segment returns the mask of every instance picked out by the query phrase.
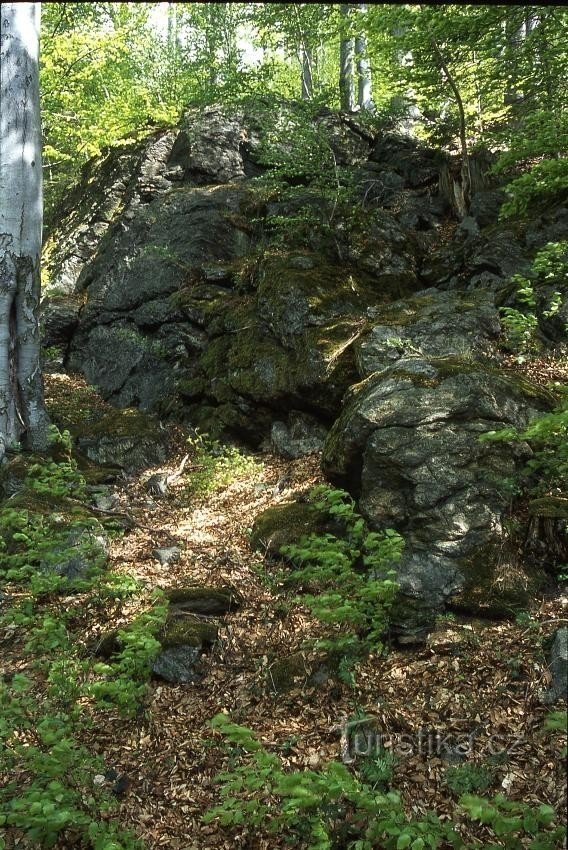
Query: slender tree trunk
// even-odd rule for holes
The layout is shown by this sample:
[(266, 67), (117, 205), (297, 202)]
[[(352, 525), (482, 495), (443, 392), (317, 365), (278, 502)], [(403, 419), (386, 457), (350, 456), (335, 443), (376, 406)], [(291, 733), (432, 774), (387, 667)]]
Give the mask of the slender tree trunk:
[[(358, 34), (355, 39), (355, 53), (357, 69), (358, 97), (357, 102), (361, 110), (368, 110), (373, 109), (370, 65), (367, 54), (367, 39), (362, 26), (360, 25)], [(367, 4), (358, 4), (357, 10), (360, 15), (364, 15), (367, 10)]]
[(512, 8), (512, 17), (505, 20), (505, 32), (506, 46), (504, 55), (507, 71), (507, 87), (504, 93), (503, 101), (505, 106), (511, 106), (516, 113), (527, 92), (522, 90), (519, 80), (519, 55), (525, 35), (525, 23), (524, 16), (519, 18), (519, 10)]
[(168, 52), (172, 84), (172, 95), (174, 99), (177, 97), (178, 79), (178, 32), (176, 4), (172, 2), (168, 2), (167, 23), (168, 21), (167, 36)]
[(348, 112), (353, 111), (355, 103), (354, 98), (353, 76), (354, 66), (354, 42), (348, 33), (349, 25), (350, 9), (348, 4), (341, 4), (340, 11), (343, 32), (340, 43), (340, 62), (339, 85), (341, 109)]
[(40, 338), (38, 316), (40, 289), (40, 268), (43, 205), (42, 190), (41, 135), (39, 96), (39, 31), (40, 3), (2, 3), (0, 30), (0, 95), (2, 107), (0, 117), (0, 460), (8, 448), (23, 440), (28, 448), (45, 450), (48, 434), (48, 420), (44, 404), (40, 357)]
[(461, 197), (456, 197), (456, 201), (459, 213), (462, 218), (467, 214), (471, 200), (471, 176), (469, 152), (467, 140), (467, 133), (465, 111), (462, 98), (457, 85), (446, 63), (443, 55), (435, 39), (431, 36), (431, 44), (438, 60), (439, 66), (444, 74), (449, 85), (453, 93), (458, 110), (459, 120), (459, 133), (462, 158), (461, 175)]
[(311, 49), (304, 46), (301, 51), (302, 67), (302, 77), (301, 81), (302, 87), (302, 100), (310, 100), (313, 96), (313, 76), (312, 72), (313, 62), (313, 54)]

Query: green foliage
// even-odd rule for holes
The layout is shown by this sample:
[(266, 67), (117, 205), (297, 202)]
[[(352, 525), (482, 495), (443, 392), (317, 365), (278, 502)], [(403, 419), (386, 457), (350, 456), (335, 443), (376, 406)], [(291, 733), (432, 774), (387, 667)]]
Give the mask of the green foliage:
[(397, 588), (392, 567), (400, 557), (403, 546), (402, 538), (392, 528), (381, 532), (369, 532), (363, 519), (355, 510), (354, 502), (345, 491), (319, 486), (310, 491), (309, 499), (319, 510), (328, 514), (337, 524), (339, 534), (312, 535), (303, 538), (296, 544), (282, 547), (281, 553), (293, 563), (295, 568), (287, 580), (289, 584), (303, 588), (302, 602), (310, 608), (316, 617), (333, 628), (333, 636), (328, 640), (320, 641), (320, 646), (346, 655), (356, 655), (363, 651), (379, 649), (388, 623), (388, 612), (394, 600)]
[(64, 456), (57, 461), (43, 461), (29, 467), (25, 484), (28, 489), (41, 495), (56, 497), (73, 495), (77, 498), (84, 498), (86, 494), (84, 479), (78, 471), (76, 462), (72, 456), (71, 437), (69, 431), (60, 432), (56, 426), (50, 424), (50, 450)]
[(547, 716), (545, 720), (545, 729), (551, 731), (561, 731), (566, 732), (568, 728), (568, 713), (565, 709), (561, 710), (551, 711)]
[(147, 689), (146, 682), (150, 673), (152, 663), (160, 650), (160, 644), (155, 636), (163, 626), (167, 612), (167, 605), (163, 600), (163, 593), (154, 591), (154, 607), (141, 615), (126, 629), (119, 630), (117, 640), (120, 645), (120, 650), (110, 663), (97, 663), (94, 669), (102, 678), (98, 681), (85, 687), (85, 692), (95, 697), (97, 708), (118, 707), (121, 713), (131, 717), (140, 710)]
[[(68, 827), (84, 835), (114, 836), (116, 850), (133, 850), (142, 846), (129, 833), (99, 819), (100, 815), (110, 813), (115, 805), (105, 790), (93, 785), (93, 776), (105, 772), (104, 763), (76, 742), (74, 735), (78, 718), (77, 710), (67, 712), (61, 708), (56, 676), (51, 683), (57, 696), (44, 695), (39, 704), (30, 679), (17, 673), (10, 683), (0, 681), (0, 741), (2, 745), (2, 771), (14, 777), (0, 789), (0, 823), (24, 830), (27, 840), (37, 846), (52, 847)], [(100, 847), (110, 849), (111, 845), (100, 843)], [(62, 675), (62, 661), (57, 674)]]
[(563, 157), (558, 159), (544, 159), (510, 182), (507, 187), (507, 198), (500, 211), (500, 218), (505, 219), (525, 216), (529, 211), (534, 213), (535, 209), (562, 199), (568, 191), (568, 158)]
[[(79, 505), (87, 489), (72, 457), (69, 434), (52, 431), (52, 447), (59, 460), (46, 459), (31, 465), (24, 481), (24, 493), (30, 494), (30, 509), (12, 508), (9, 501), (0, 506), (0, 550), (3, 578), (18, 583), (17, 601), (1, 615), (0, 624), (24, 639), (24, 651), (29, 657), (29, 677), (18, 673), (0, 680), (0, 772), (10, 779), (0, 789), (0, 825), (24, 830), (26, 840), (35, 846), (52, 847), (65, 836), (74, 844), (81, 840), (97, 850), (141, 850), (140, 841), (108, 819), (116, 803), (102, 786), (93, 785), (94, 776), (105, 773), (105, 765), (78, 742), (80, 730), (92, 722), (85, 709), (86, 699), (94, 697), (94, 709), (115, 704), (122, 713), (132, 716), (139, 710), (145, 692), (149, 666), (159, 646), (153, 635), (161, 628), (167, 610), (160, 592), (151, 595), (149, 609), (128, 629), (120, 632), (121, 650), (110, 665), (98, 665), (91, 656), (85, 657), (83, 639), (73, 622), (82, 616), (82, 606), (96, 605), (102, 599), (119, 599), (140, 589), (138, 583), (101, 573), (102, 554), (91, 532), (93, 526), (88, 519), (77, 519), (64, 511), (42, 512), (41, 503), (50, 497), (67, 506), (67, 499)], [(64, 558), (79, 555), (94, 565), (90, 577), (72, 582), (48, 570)], [(61, 606), (55, 596), (63, 591), (83, 594), (79, 604)], [(31, 507), (39, 496), (38, 509)]]
[(383, 791), (387, 789), (392, 785), (394, 774), (397, 763), (397, 759), (395, 755), (387, 750), (382, 749), (379, 753), (366, 755), (362, 758), (357, 760), (355, 767), (357, 774), (361, 780), (375, 790), (378, 788)]
[[(434, 813), (410, 817), (405, 814), (399, 794), (377, 792), (373, 778), (370, 783), (354, 775), (344, 764), (332, 760), (319, 771), (305, 770), (285, 772), (279, 758), (265, 750), (249, 729), (233, 724), (225, 714), (219, 714), (211, 722), (212, 727), (221, 733), (231, 755), (230, 767), (218, 775), (221, 802), (206, 813), (204, 822), (216, 821), (223, 827), (245, 827), (277, 834), (289, 834), (291, 843), (309, 850), (376, 850), (379, 846), (383, 850), (421, 850), (441, 848), (472, 848), (480, 845), (465, 844), (452, 823), (440, 820)], [(530, 837), (533, 850), (553, 850), (560, 847), (564, 832), (562, 827), (556, 827), (554, 811), (548, 806), (531, 807), (521, 802), (510, 802), (500, 794), (490, 800), (464, 794), (458, 802), (461, 812), (487, 826), (492, 848), (518, 848), (525, 837)]]
[(191, 474), (187, 482), (187, 488), (190, 492), (205, 495), (212, 493), (244, 477), (251, 476), (256, 477), (263, 471), (263, 465), (257, 461), (254, 456), (243, 452), (238, 447), (220, 442), (196, 431), (194, 436), (187, 439), (194, 453), (193, 460), (193, 466), (197, 467)]
[(499, 794), (489, 800), (472, 795), (466, 794), (460, 798), (460, 807), (474, 821), (478, 821), (491, 829), (499, 843), (492, 846), (516, 850), (520, 845), (521, 838), (528, 837), (532, 839), (529, 846), (535, 850), (549, 850), (557, 846), (564, 837), (564, 828), (554, 826), (555, 818), (554, 808), (544, 804), (532, 808), (523, 802), (511, 801)]
[(568, 475), (568, 400), (565, 400), (556, 411), (540, 415), (524, 430), (509, 427), (496, 431), (490, 431), (479, 438), (484, 441), (528, 441), (533, 449), (533, 455), (527, 462), (523, 473), (531, 492), (536, 495), (548, 493), (553, 490), (560, 493), (565, 492)]
[(568, 241), (547, 243), (534, 257), (528, 277), (518, 274), (512, 276), (511, 280), (515, 287), (515, 301), (519, 307), (501, 307), (502, 323), (505, 333), (505, 342), (508, 349), (523, 355), (535, 353), (539, 347), (537, 336), (539, 321), (537, 314), (537, 300), (539, 287), (558, 287), (549, 297), (548, 306), (540, 308), (541, 316), (547, 320), (558, 314), (566, 296), (568, 269)]
[(486, 791), (493, 784), (494, 778), (492, 771), (481, 765), (470, 764), (465, 764), (447, 768), (444, 773), (444, 782), (453, 794), (460, 798), (463, 794), (473, 794)]

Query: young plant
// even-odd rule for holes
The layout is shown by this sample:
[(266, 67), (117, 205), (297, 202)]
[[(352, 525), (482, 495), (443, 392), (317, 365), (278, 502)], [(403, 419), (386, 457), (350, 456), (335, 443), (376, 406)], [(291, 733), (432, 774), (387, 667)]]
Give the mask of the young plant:
[(324, 512), (337, 524), (338, 534), (311, 535), (301, 539), (298, 543), (282, 547), (281, 553), (293, 563), (295, 568), (287, 580), (288, 584), (298, 586), (303, 592), (301, 599), (318, 619), (332, 627), (332, 638), (318, 642), (321, 647), (340, 653), (355, 656), (364, 651), (379, 650), (388, 625), (388, 612), (396, 596), (397, 586), (392, 567), (400, 557), (404, 541), (395, 531), (369, 532), (364, 520), (356, 511), (352, 498), (345, 491), (319, 486), (311, 491), (308, 498), (318, 510)]

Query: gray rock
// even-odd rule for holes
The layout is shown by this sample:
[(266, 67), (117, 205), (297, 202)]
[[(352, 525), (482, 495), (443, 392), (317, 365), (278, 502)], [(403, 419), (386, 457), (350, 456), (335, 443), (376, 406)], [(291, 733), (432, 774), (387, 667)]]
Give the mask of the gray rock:
[(486, 227), (496, 223), (498, 219), (500, 208), (505, 198), (505, 192), (501, 189), (489, 189), (476, 192), (471, 199), (469, 214), (477, 223), (480, 228)]
[(171, 188), (171, 183), (163, 178), (166, 162), (179, 130), (163, 130), (152, 134), (136, 144), (115, 148), (110, 156), (107, 152), (87, 163), (83, 170), (82, 180), (69, 195), (63, 208), (58, 210), (58, 221), (47, 237), (44, 266), (47, 279), (42, 289), (49, 296), (54, 289), (58, 294), (72, 295), (77, 292), (79, 281), (86, 272), (97, 253), (102, 240), (111, 226), (122, 216), (127, 220), (132, 217), (141, 200), (146, 202), (157, 194)]
[(152, 550), (152, 556), (159, 561), (161, 566), (166, 566), (178, 562), (180, 557), (181, 551), (179, 547), (172, 547), (161, 548)]
[[(418, 357), (402, 359), (395, 365), (372, 375), (348, 393), (345, 409), (330, 431), (323, 453), (323, 468), (334, 480), (361, 490), (360, 510), (374, 528), (394, 527), (405, 537), (406, 547), (399, 568), (401, 591), (408, 605), (397, 613), (399, 629), (411, 633), (424, 631), (434, 612), (442, 610), (446, 601), (482, 615), (526, 602), (515, 567), (514, 548), (505, 529), (515, 472), (530, 454), (525, 444), (481, 443), (478, 438), (484, 432), (510, 424), (521, 428), (550, 403), (546, 394), (522, 380), (516, 381), (468, 360), (456, 358), (427, 359)], [(491, 578), (498, 567), (505, 574), (491, 591)], [(531, 587), (530, 574), (525, 587)]]
[(562, 627), (556, 631), (550, 652), (549, 661), (549, 666), (552, 677), (551, 687), (543, 696), (543, 701), (549, 705), (561, 699), (568, 700), (568, 627)]
[(50, 347), (68, 343), (77, 327), (81, 305), (81, 301), (77, 296), (71, 295), (46, 297), (42, 302), (40, 313), (40, 324), (42, 336), (42, 346)]
[(166, 594), (170, 605), (170, 610), (181, 611), (198, 615), (215, 616), (223, 616), (240, 608), (242, 604), (242, 600), (235, 590), (229, 587), (218, 588), (203, 586), (190, 586), (170, 589)]
[(448, 159), (439, 152), (433, 150), (406, 136), (392, 133), (384, 133), (378, 140), (369, 158), (373, 162), (380, 164), (385, 169), (389, 169), (400, 175), (411, 188), (415, 188), (438, 183), (441, 166)]
[(287, 423), (280, 421), (274, 422), (271, 429), (271, 443), (273, 451), (286, 457), (293, 459), (321, 451), (327, 434), (327, 429), (312, 416), (293, 410), (289, 415)]
[(172, 683), (190, 683), (198, 680), (202, 675), (200, 660), (203, 651), (214, 643), (217, 638), (218, 630), (210, 621), (187, 613), (171, 605), (166, 625), (158, 637), (162, 646), (161, 650), (154, 662), (152, 669), (153, 673)]
[(202, 675), (199, 669), (199, 661), (201, 654), (201, 648), (193, 646), (176, 646), (162, 650), (153, 663), (152, 672), (156, 675), (168, 682), (173, 683), (189, 684), (198, 681)]
[(95, 494), (94, 498), (94, 502), (97, 508), (104, 511), (111, 511), (116, 508), (119, 502), (117, 495), (113, 493), (104, 492)]
[(78, 449), (92, 461), (99, 466), (119, 467), (129, 472), (161, 464), (166, 460), (169, 445), (168, 434), (156, 418), (133, 409), (128, 409), (107, 414), (91, 422), (85, 422), (69, 426)]
[(498, 312), (491, 294), (483, 291), (479, 292), (440, 291), (432, 288), (418, 293), (414, 296), (373, 310), (371, 315), (376, 324), (357, 343), (355, 347), (359, 373), (362, 378), (393, 364), (403, 357), (412, 356), (429, 356), (488, 357), (501, 330)]

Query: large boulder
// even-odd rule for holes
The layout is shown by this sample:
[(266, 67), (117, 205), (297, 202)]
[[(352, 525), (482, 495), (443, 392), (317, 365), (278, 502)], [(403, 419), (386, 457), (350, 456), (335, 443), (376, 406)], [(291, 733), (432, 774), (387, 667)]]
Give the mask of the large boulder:
[(397, 616), (397, 629), (407, 637), (419, 635), (446, 603), (477, 614), (503, 614), (518, 604), (525, 604), (535, 581), (517, 562), (514, 542), (507, 527), (517, 470), (531, 453), (526, 444), (481, 442), (481, 434), (509, 425), (523, 429), (536, 414), (550, 405), (548, 394), (530, 383), (467, 359), (455, 357), (418, 357), (400, 359), (396, 364), (373, 374), (349, 390), (344, 410), (332, 428), (324, 448), (323, 467), (332, 480), (360, 493), (360, 510), (374, 528), (393, 527), (405, 537), (406, 548), (398, 571), (402, 597)]

